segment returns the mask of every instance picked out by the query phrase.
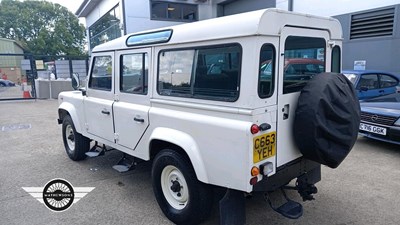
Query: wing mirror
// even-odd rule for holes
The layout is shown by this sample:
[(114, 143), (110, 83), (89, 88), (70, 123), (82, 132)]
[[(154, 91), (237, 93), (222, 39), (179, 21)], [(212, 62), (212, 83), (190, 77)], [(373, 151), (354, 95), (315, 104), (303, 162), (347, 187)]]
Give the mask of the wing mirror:
[(86, 96), (86, 89), (83, 87), (81, 87), (81, 83), (79, 78), (79, 74), (77, 73), (73, 73), (72, 76), (72, 86), (74, 90), (78, 90), (81, 91), (83, 96)]
[(366, 87), (360, 87), (360, 91), (368, 91), (368, 88)]
[(72, 73), (72, 87), (74, 90), (78, 90), (80, 88), (80, 84), (79, 75), (78, 73)]

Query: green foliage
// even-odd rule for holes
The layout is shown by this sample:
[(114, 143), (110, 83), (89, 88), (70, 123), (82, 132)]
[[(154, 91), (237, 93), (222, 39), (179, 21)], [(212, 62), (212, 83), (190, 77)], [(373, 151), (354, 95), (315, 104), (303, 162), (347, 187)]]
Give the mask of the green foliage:
[(0, 0), (0, 37), (16, 40), (24, 46), (30, 53), (38, 55), (81, 55), (84, 53), (85, 35), (85, 29), (83, 25), (79, 24), (78, 18), (66, 8), (60, 5), (44, 1), (40, 1), (28, 0), (21, 2), (17, 0)]

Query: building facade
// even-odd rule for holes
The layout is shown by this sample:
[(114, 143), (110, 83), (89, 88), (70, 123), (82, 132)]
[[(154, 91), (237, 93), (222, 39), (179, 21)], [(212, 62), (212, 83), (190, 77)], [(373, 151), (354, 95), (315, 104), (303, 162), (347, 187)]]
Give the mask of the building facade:
[(75, 14), (79, 17), (84, 17), (86, 20), (86, 25), (89, 48), (90, 49), (100, 44), (114, 39), (126, 34), (146, 30), (202, 20), (254, 10), (273, 7), (277, 6), (275, 0), (133, 0), (84, 0)]
[(365, 69), (380, 70), (396, 73), (400, 75), (400, 65), (399, 61), (400, 55), (400, 4), (396, 5), (379, 8), (335, 16), (334, 17), (340, 21), (342, 26), (344, 38), (343, 45), (343, 69), (346, 70), (353, 69), (356, 61), (365, 63)]
[(0, 38), (0, 54), (9, 54), (11, 55), (1, 55), (0, 58), (0, 79), (3, 79), (10, 80), (16, 83), (19, 82), (22, 74), (21, 66), (21, 62), (24, 58), (23, 56), (13, 55), (12, 54), (24, 54), (24, 50), (21, 45), (19, 45), (16, 41), (8, 39), (2, 38)]

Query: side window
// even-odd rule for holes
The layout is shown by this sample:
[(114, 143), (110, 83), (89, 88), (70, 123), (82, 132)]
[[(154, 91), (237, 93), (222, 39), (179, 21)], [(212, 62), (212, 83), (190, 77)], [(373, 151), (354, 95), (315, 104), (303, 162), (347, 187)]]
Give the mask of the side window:
[(362, 75), (358, 84), (357, 90), (358, 89), (365, 89), (369, 90), (373, 89), (377, 89), (379, 88), (378, 81), (378, 76), (375, 74), (368, 74), (366, 75)]
[(341, 71), (341, 67), (340, 63), (341, 59), (341, 51), (339, 46), (334, 46), (332, 50), (332, 58), (331, 67), (331, 71), (335, 73), (340, 73)]
[(394, 78), (390, 76), (386, 75), (380, 75), (380, 88), (384, 88), (393, 87), (398, 85), (398, 81)]
[(135, 54), (121, 55), (121, 63), (120, 86), (120, 91), (126, 93), (142, 94), (145, 95), (147, 94), (148, 84), (148, 64), (147, 53), (139, 53)]
[(112, 81), (112, 57), (110, 56), (98, 56), (94, 58), (94, 59), (91, 76), (89, 82), (89, 88), (107, 91), (111, 91)]
[(179, 51), (169, 51), (161, 52), (159, 56), (159, 65), (158, 88), (159, 94), (164, 95), (176, 95), (174, 96), (191, 95), (191, 75), (193, 66), (193, 62), (195, 50), (181, 50)]
[(302, 37), (296, 36), (290, 36), (286, 39), (285, 46), (285, 51), (284, 55), (285, 57), (283, 85), (283, 93), (286, 94), (300, 91), (313, 76), (321, 72), (325, 72), (325, 48), (326, 44), (323, 38)]
[(239, 79), (241, 55), (241, 47), (237, 45), (226, 45), (228, 46), (204, 47), (196, 49), (164, 51), (160, 52), (159, 59), (158, 92), (161, 95), (166, 95), (195, 98), (225, 101), (235, 101), (239, 95)]
[(260, 65), (258, 89), (258, 94), (260, 98), (266, 98), (272, 96), (272, 95), (274, 91), (275, 69), (275, 48), (272, 46), (274, 45), (266, 44), (262, 46), (260, 54)]

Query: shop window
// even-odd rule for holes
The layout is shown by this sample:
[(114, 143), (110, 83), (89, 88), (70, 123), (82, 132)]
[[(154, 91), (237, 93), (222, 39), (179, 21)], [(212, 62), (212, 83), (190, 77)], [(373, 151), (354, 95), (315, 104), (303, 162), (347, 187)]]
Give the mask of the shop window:
[(161, 20), (182, 21), (186, 22), (197, 21), (198, 19), (198, 9), (197, 5), (191, 4), (174, 3), (157, 1), (152, 1), (151, 4), (151, 19), (156, 20)]

